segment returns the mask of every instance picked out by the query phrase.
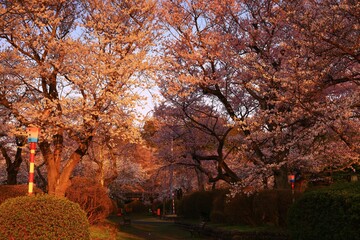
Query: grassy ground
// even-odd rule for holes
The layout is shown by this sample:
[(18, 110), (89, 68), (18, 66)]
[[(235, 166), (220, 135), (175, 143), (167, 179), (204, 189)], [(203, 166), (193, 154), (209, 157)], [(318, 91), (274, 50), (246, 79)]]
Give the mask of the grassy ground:
[(212, 226), (212, 227), (221, 229), (229, 231), (251, 232), (269, 232), (280, 233), (284, 233), (287, 231), (284, 229), (279, 227), (273, 226), (255, 226), (239, 225), (235, 225), (217, 224), (210, 224), (207, 226)]
[(94, 240), (151, 240), (179, 240), (192, 239), (194, 240), (207, 239), (209, 238), (195, 237), (191, 237), (191, 233), (180, 228), (180, 227), (169, 221), (164, 221), (152, 216), (131, 216), (132, 222), (130, 226), (125, 226), (122, 224), (122, 219), (116, 216), (110, 216), (107, 221), (101, 224), (95, 226), (91, 226), (90, 230), (91, 232), (91, 239)]

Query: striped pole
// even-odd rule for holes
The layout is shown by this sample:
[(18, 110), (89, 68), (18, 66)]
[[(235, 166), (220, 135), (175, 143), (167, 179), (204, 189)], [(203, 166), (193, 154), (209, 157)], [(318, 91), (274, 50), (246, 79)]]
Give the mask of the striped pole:
[(172, 214), (175, 215), (176, 214), (175, 209), (175, 200), (174, 193), (172, 193)]
[(34, 161), (35, 157), (36, 143), (34, 142), (30, 142), (30, 160), (29, 177), (29, 183), (28, 194), (31, 195), (33, 194), (34, 178), (34, 168), (35, 170), (34, 164), (35, 166)]
[(291, 185), (292, 193), (292, 201), (295, 202), (294, 194), (294, 190), (295, 184), (294, 186), (295, 182), (295, 176), (294, 174), (290, 174), (289, 176), (288, 174), (288, 179)]
[(35, 127), (32, 127), (28, 128), (28, 141), (30, 144), (30, 157), (29, 176), (29, 183), (28, 194), (31, 195), (33, 194), (34, 182), (34, 172), (35, 166), (34, 162), (35, 156), (36, 144), (38, 140), (39, 130), (40, 129)]

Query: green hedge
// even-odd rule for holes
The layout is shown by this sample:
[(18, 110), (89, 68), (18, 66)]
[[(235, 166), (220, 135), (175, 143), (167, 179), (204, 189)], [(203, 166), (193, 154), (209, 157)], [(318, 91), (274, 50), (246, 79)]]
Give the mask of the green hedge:
[(250, 195), (238, 194), (233, 198), (228, 198), (227, 196), (228, 190), (219, 190), (208, 192), (195, 192), (184, 197), (181, 201), (178, 207), (178, 214), (186, 218), (197, 219), (203, 218), (212, 222), (217, 223), (240, 224), (257, 226), (262, 225), (286, 226), (288, 210), (293, 203), (293, 199), (297, 199), (301, 195), (300, 191), (293, 194), (291, 190), (275, 190), (266, 190)]
[(20, 239), (24, 240), (29, 239), (37, 239), (50, 240), (55, 239), (70, 240), (77, 239), (86, 240), (90, 239), (88, 220), (84, 211), (80, 209), (79, 205), (72, 202), (64, 198), (60, 198), (48, 195), (39, 195), (35, 196), (27, 196), (12, 198), (7, 200), (0, 205), (0, 239)]
[(264, 190), (252, 195), (238, 194), (227, 202), (224, 210), (228, 223), (233, 224), (242, 224), (255, 226), (264, 224), (278, 226), (286, 226), (287, 214), (288, 210), (292, 204), (294, 199), (299, 198), (301, 192), (296, 192), (293, 194), (291, 190), (271, 189), (273, 190)]
[(246, 196), (248, 195), (242, 194), (237, 194), (234, 198), (230, 199), (229, 200), (226, 205), (224, 211), (227, 218), (227, 222), (231, 224), (238, 224), (255, 225), (257, 224), (255, 220), (253, 206), (253, 201), (254, 195)]
[(353, 183), (351, 184), (343, 184), (308, 192), (295, 203), (289, 212), (288, 219), (288, 227), (293, 238), (299, 240), (315, 240), (319, 239), (326, 240), (351, 240), (360, 239), (360, 183)]
[[(214, 191), (205, 191), (195, 192), (189, 195), (184, 196), (178, 205), (177, 210), (178, 215), (180, 215), (186, 218), (197, 219), (210, 220), (211, 214), (213, 210), (218, 211), (222, 211), (222, 205), (225, 198), (226, 190), (216, 190)], [(221, 200), (215, 200), (217, 199), (223, 199)], [(215, 215), (218, 216), (219, 214)]]

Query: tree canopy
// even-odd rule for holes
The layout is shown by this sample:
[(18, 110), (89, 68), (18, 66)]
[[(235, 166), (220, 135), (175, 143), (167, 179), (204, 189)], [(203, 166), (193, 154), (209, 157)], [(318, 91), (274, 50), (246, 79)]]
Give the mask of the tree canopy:
[(63, 195), (74, 167), (87, 152), (93, 140), (100, 137), (107, 141), (111, 141), (115, 138), (134, 140), (139, 136), (133, 123), (136, 118), (135, 105), (138, 98), (135, 89), (146, 86), (152, 67), (148, 54), (156, 37), (154, 18), (155, 3), (150, 1), (50, 1), (39, 0), (39, 1), (1, 1), (0, 35), (3, 45), (1, 53), (1, 79), (0, 102), (7, 119), (7, 127), (11, 129), (34, 125), (41, 129), (40, 151), (47, 165), (49, 193)]
[[(113, 159), (114, 153), (129, 143), (140, 142), (141, 135), (167, 166), (193, 170), (200, 187), (205, 177), (212, 183), (223, 182), (264, 187), (283, 187), (287, 185), (287, 174), (295, 169), (310, 172), (349, 168), (359, 163), (360, 57), (359, 5), (356, 1), (310, 0), (293, 2), (272, 0), (190, 0), (131, 0), (13, 1), (1, 0), (0, 11), (0, 40), (2, 44), (0, 55), (0, 92), (1, 140), (10, 146), (13, 137), (32, 124), (41, 129), (40, 154), (47, 167), (48, 193), (63, 195), (75, 168), (84, 156), (94, 160), (101, 168), (104, 158)], [(144, 133), (140, 134), (136, 106), (141, 98), (138, 89), (150, 88), (155, 81), (164, 100), (156, 106), (151, 121), (156, 125), (145, 125)], [(3, 147), (3, 156), (12, 159)], [(95, 153), (105, 148), (106, 154)], [(116, 168), (116, 164), (110, 164), (108, 168)]]
[[(180, 1), (163, 1), (161, 19), (162, 26), (169, 31), (163, 46), (163, 60), (164, 66), (159, 79), (163, 94), (169, 102), (166, 112), (171, 108), (177, 116), (181, 110), (181, 115), (194, 125), (193, 128), (207, 132), (207, 139), (222, 137), (223, 145), (232, 146), (232, 139), (225, 134), (219, 135), (215, 132), (222, 128), (237, 131), (238, 138), (235, 144), (237, 153), (235, 166), (245, 165), (246, 172), (238, 171), (236, 176), (228, 167), (224, 158), (219, 156), (228, 154), (228, 148), (219, 149), (220, 144), (209, 149), (206, 156), (200, 156), (203, 141), (197, 143), (194, 157), (201, 161), (216, 160), (219, 170), (208, 179), (220, 179), (233, 178), (232, 181), (245, 180), (264, 186), (268, 184), (270, 178), (274, 177), (275, 188), (287, 186), (287, 173), (295, 169), (301, 169), (305, 171), (320, 171), (328, 167), (335, 169), (346, 168), (359, 163), (359, 57), (358, 4), (352, 1), (307, 1), (289, 2), (265, 0), (261, 1), (239, 1), (235, 0), (221, 1)], [(210, 119), (222, 119), (222, 126), (215, 126)], [(207, 121), (200, 121), (201, 115), (209, 117)], [(217, 157), (212, 155), (217, 150)]]

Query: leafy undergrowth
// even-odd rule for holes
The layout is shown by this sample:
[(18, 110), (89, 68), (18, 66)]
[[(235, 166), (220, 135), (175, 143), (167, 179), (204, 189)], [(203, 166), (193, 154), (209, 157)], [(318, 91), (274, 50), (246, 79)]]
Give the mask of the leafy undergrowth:
[(91, 225), (90, 228), (90, 235), (92, 240), (115, 239), (118, 231), (116, 227), (117, 226), (113, 224), (108, 221), (104, 221), (106, 222), (102, 222), (95, 225)]

